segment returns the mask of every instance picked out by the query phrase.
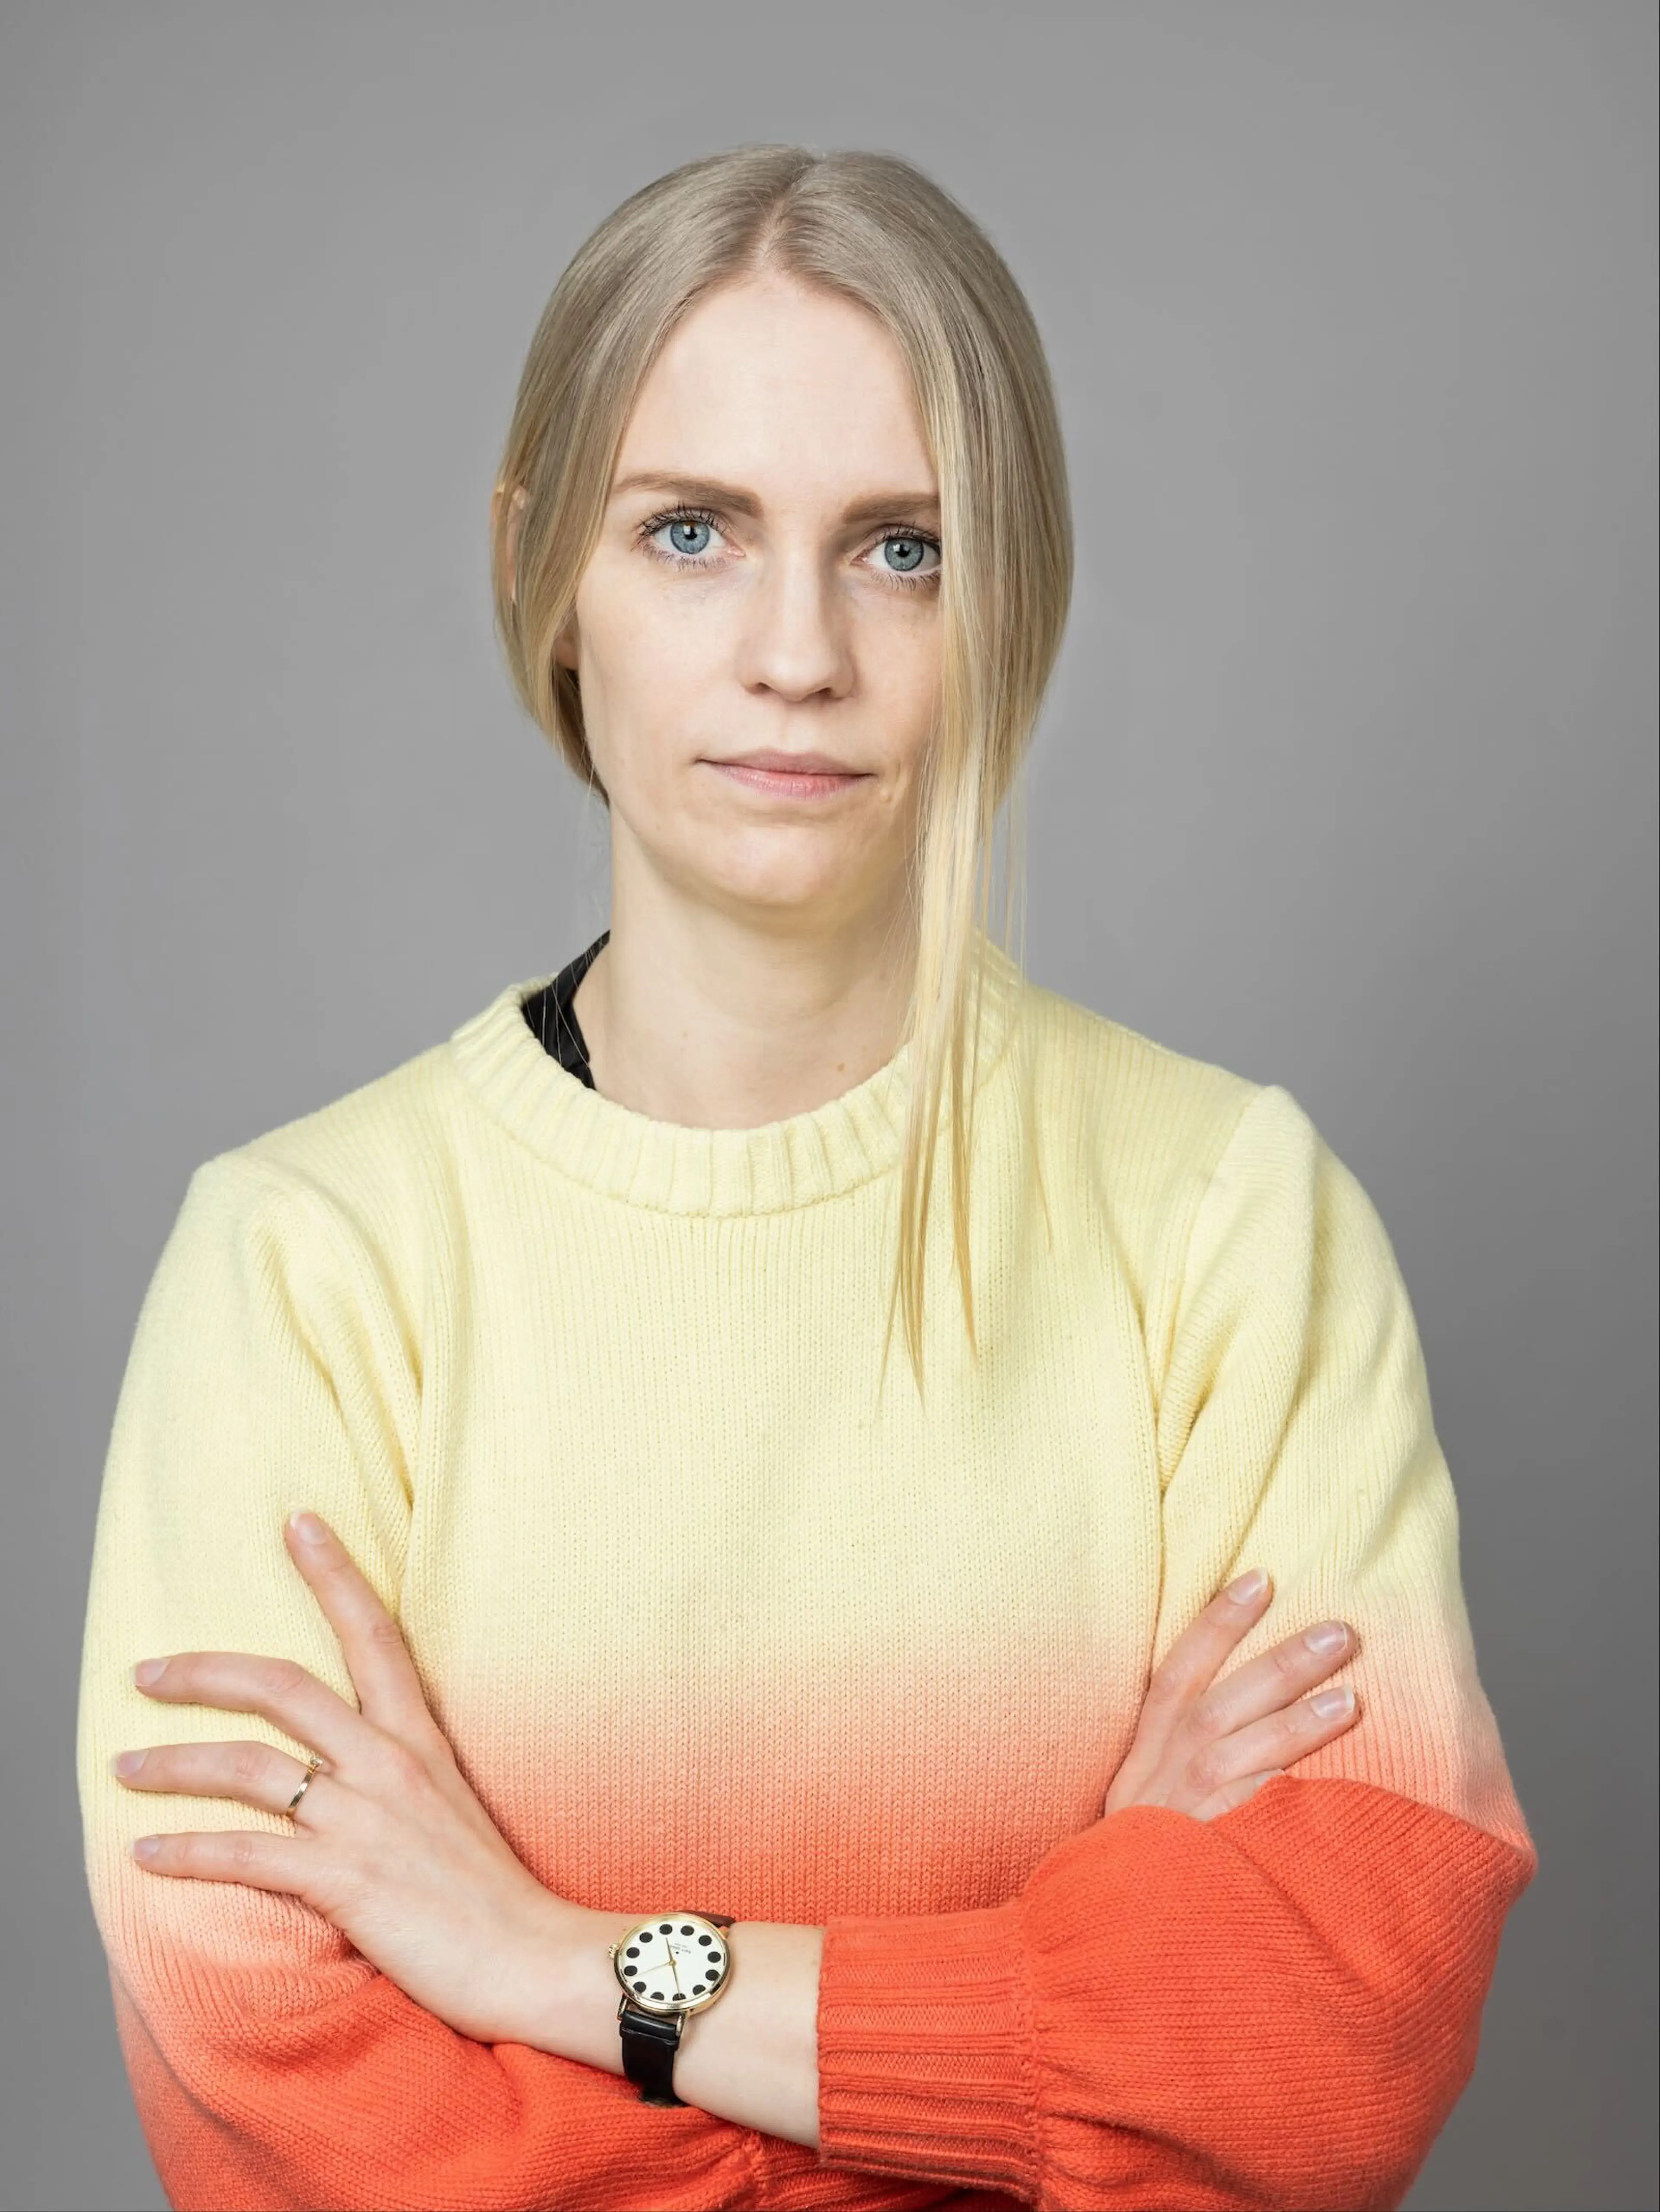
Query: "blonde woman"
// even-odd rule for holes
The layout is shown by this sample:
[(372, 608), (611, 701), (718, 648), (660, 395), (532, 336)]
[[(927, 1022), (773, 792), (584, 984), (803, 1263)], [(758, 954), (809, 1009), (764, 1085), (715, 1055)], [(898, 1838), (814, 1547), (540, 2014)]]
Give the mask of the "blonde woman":
[(1031, 982), (988, 924), (990, 856), (1061, 641), (1072, 574), (1068, 497), (1049, 372), (1020, 289), (971, 217), (901, 159), (762, 144), (693, 162), (637, 191), (576, 253), (534, 333), (490, 507), (497, 617), (527, 711), (610, 815), (610, 926), (389, 1074), (196, 1169), (139, 1316), (105, 1471), (84, 1647), (78, 1763), (90, 1884), (136, 2100), (170, 2202), (192, 2208), (1361, 2207), (1397, 2205), (1469, 2075), (1503, 1922), (1536, 1863), (1475, 1663), (1459, 1577), (1456, 1510), (1408, 1299), (1377, 1211), (1289, 1092), (1178, 1053)]

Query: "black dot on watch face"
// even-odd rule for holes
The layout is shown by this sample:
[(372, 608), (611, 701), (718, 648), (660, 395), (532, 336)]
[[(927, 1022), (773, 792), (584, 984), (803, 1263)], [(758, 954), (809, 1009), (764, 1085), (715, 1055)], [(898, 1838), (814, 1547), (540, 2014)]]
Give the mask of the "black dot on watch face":
[(672, 1923), (665, 1923), (660, 1924), (660, 1932), (666, 1936), (672, 1933)]
[(693, 1985), (692, 1994), (696, 1996), (703, 1993), (706, 1985), (702, 1981)]
[(706, 1933), (700, 1933), (697, 1937), (697, 1941), (701, 1945), (707, 1946), (710, 1944), (713, 1939)]
[(695, 1931), (690, 1924), (682, 1924), (679, 1932), (684, 1936), (692, 1936)]

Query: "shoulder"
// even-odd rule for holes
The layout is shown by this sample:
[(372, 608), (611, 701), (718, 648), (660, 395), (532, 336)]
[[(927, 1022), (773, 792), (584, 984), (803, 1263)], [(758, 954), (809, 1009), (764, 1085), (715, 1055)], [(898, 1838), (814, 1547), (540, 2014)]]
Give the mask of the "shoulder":
[(1186, 1269), (1195, 1236), (1280, 1252), (1311, 1250), (1336, 1232), (1373, 1247), (1382, 1267), (1387, 1234), (1366, 1190), (1291, 1088), (1170, 1045), (1058, 992), (1027, 982), (1025, 1022), (1039, 1156), (1075, 1200), (1098, 1218), (1121, 1259), (1148, 1281), (1167, 1267)]
[(1298, 1342), (1316, 1313), (1332, 1317), (1344, 1339), (1380, 1345), (1396, 1335), (1408, 1302), (1392, 1240), (1371, 1195), (1291, 1090), (1173, 1048), (1057, 993), (1027, 985), (1039, 1155), (1059, 1186), (1075, 1231), (1110, 1255), (1133, 1288), (1152, 1348), (1165, 1361), (1183, 1304), (1202, 1310), (1208, 1326), (1223, 1330), (1247, 1310), (1270, 1316), (1262, 1326)]
[(1259, 1080), (1197, 1055), (1182, 1052), (1055, 992), (1028, 986), (1040, 1112), (1051, 1152), (1058, 1138), (1076, 1148), (1079, 1168), (1105, 1194), (1118, 1223), (1140, 1231), (1143, 1243), (1191, 1257), (1194, 1241), (1273, 1254), (1275, 1269), (1365, 1275), (1396, 1297), (1402, 1286), (1393, 1240), (1371, 1191), (1298, 1097), (1283, 1083)]
[(433, 1046), (327, 1102), (213, 1155), (197, 1168), (197, 1177), (270, 1198), (354, 1209), (394, 1206), (406, 1199), (418, 1160), (442, 1148), (447, 1054), (444, 1046)]
[(424, 1304), (424, 1287), (435, 1267), (442, 1270), (465, 1232), (463, 1203), (468, 1102), (446, 1037), (317, 1107), (265, 1129), (200, 1162), (191, 1176), (182, 1213), (187, 1218), (212, 1218), (226, 1231), (276, 1241), (299, 1267), (352, 1279), (366, 1295), (377, 1287), (389, 1303), (412, 1311)]
[(1202, 1055), (1183, 1051), (1050, 988), (1027, 982), (1025, 1021), (1037, 1121), (1047, 1154), (1074, 1164), (1111, 1193), (1118, 1207), (1168, 1217), (1192, 1211), (1224, 1164), (1264, 1133), (1271, 1145), (1299, 1122), (1314, 1135), (1303, 1109), (1283, 1085), (1260, 1080)]

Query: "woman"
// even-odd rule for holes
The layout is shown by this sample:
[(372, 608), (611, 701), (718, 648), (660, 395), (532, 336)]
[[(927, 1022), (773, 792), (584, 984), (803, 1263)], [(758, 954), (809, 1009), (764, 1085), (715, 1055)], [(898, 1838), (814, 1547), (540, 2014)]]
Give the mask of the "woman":
[(497, 617), (524, 702), (611, 817), (611, 927), (561, 969), (509, 986), (444, 1042), (356, 1091), (196, 1170), (139, 1316), (104, 1479), (87, 1621), (78, 1757), (90, 1884), (137, 2103), (171, 2202), (189, 2207), (1381, 2206), (1398, 2204), (1469, 2074), (1503, 1921), (1536, 1862), (1475, 1665), (1458, 1573), (1456, 1511), (1408, 1300), (1377, 1212), (1289, 1093), (1183, 1055), (1025, 981), (984, 922), (989, 849), (1059, 645), (1072, 574), (1067, 496), (1049, 378), (1025, 300), (986, 237), (948, 197), (897, 158), (760, 145), (692, 163), (635, 194), (581, 248), (550, 298), (527, 359), (492, 508)]

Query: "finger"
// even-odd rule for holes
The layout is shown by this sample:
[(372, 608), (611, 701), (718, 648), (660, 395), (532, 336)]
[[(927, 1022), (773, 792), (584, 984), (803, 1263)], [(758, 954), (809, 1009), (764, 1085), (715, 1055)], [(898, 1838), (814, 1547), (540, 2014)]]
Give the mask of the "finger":
[(1204, 1745), (1186, 1762), (1169, 1801), (1177, 1809), (1190, 1811), (1216, 1792), (1243, 1778), (1274, 1767), (1287, 1768), (1316, 1747), (1354, 1725), (1359, 1710), (1351, 1685), (1333, 1686), (1251, 1724), (1219, 1741)]
[[(184, 1832), (136, 1839), (131, 1854), (148, 1870), (172, 1876), (236, 1883), (271, 1891), (304, 1895), (313, 1865), (307, 1855), (317, 1851), (317, 1844), (258, 1831), (223, 1832)], [(140, 1845), (154, 1844), (154, 1851), (141, 1850)]]
[[(268, 1744), (250, 1741), (234, 1742), (165, 1744), (119, 1755), (131, 1763), (125, 1771), (114, 1760), (111, 1766), (125, 1786), (134, 1790), (231, 1799), (268, 1811), (286, 1812), (308, 1771), (306, 1762)], [(300, 1803), (310, 1808), (317, 1777), (313, 1778)]]
[(374, 1731), (356, 1709), (296, 1662), (240, 1652), (198, 1651), (170, 1655), (154, 1680), (138, 1685), (147, 1696), (173, 1704), (199, 1705), (259, 1714), (317, 1753), (337, 1772), (356, 1757), (362, 1765), (372, 1755)]
[(1237, 1577), (1216, 1595), (1172, 1644), (1149, 1681), (1143, 1700), (1134, 1741), (1114, 1780), (1111, 1796), (1120, 1801), (1134, 1797), (1160, 1765), (1177, 1729), (1195, 1699), (1210, 1686), (1222, 1662), (1261, 1618), (1271, 1598), (1272, 1579), (1265, 1571), (1260, 1587), (1241, 1590), (1243, 1577)]
[[(338, 1639), (364, 1716), (380, 1727), (413, 1743), (435, 1729), (423, 1686), (399, 1626), (340, 1539), (319, 1516), (300, 1512), (285, 1522), (285, 1535), (291, 1554), (313, 1592)], [(306, 1534), (307, 1526), (319, 1532), (313, 1539)]]
[(1263, 1613), (1271, 1595), (1271, 1579), (1265, 1575), (1259, 1587), (1250, 1589), (1246, 1577), (1238, 1577), (1217, 1595), (1174, 1643), (1150, 1682), (1143, 1707), (1163, 1715), (1178, 1714), (1211, 1683), (1219, 1665)]
[(1183, 1734), (1195, 1741), (1219, 1739), (1284, 1709), (1357, 1655), (1358, 1639), (1348, 1623), (1330, 1620), (1285, 1640), (1216, 1681), (1193, 1703), (1183, 1724)]

